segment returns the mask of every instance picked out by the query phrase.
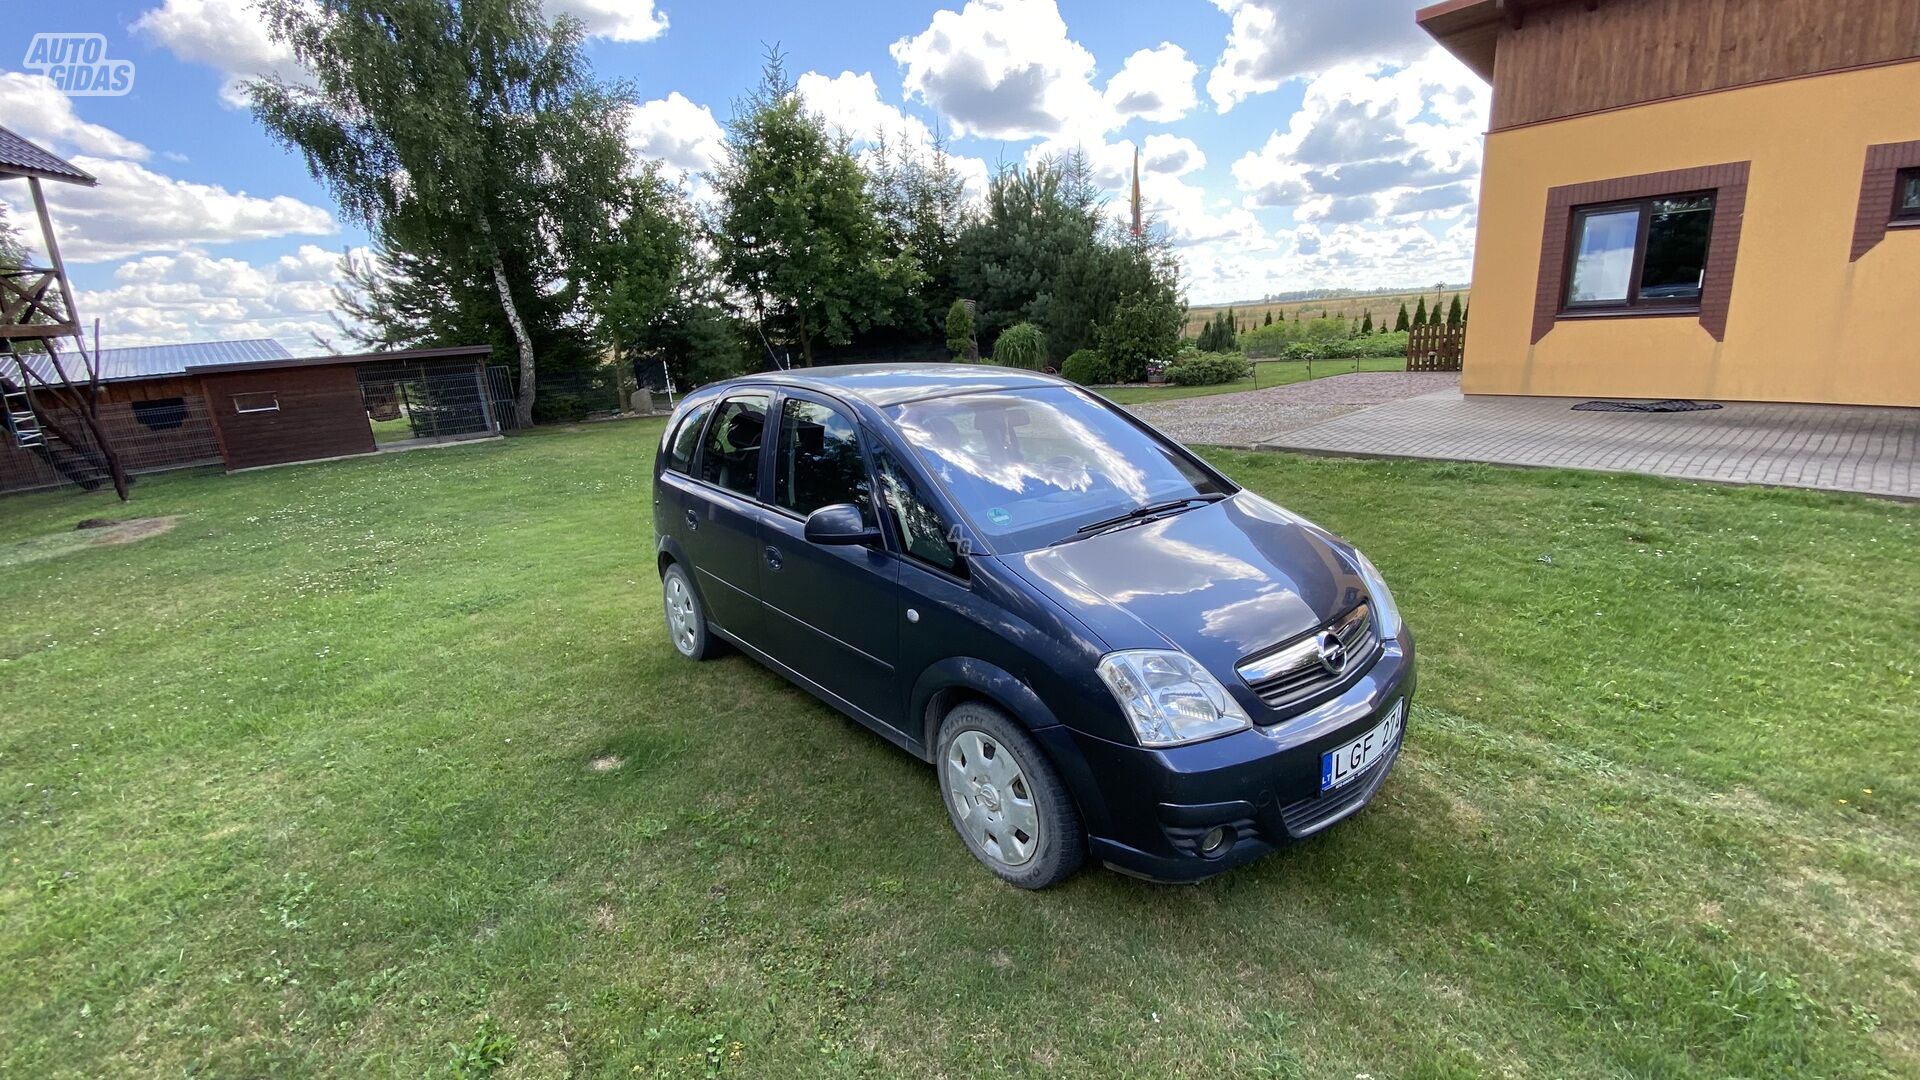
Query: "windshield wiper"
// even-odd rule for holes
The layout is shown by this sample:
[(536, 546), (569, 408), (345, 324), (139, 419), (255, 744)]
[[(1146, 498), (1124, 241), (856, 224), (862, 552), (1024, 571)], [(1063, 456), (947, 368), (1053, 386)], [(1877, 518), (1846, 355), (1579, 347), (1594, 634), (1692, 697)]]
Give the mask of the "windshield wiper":
[(1211, 492), (1143, 506), (1119, 515), (1084, 525), (1078, 528), (1075, 536), (1054, 542), (1057, 544), (1145, 521), (1186, 509), (1195, 504), (1209, 504), (1227, 498), (1226, 492)]

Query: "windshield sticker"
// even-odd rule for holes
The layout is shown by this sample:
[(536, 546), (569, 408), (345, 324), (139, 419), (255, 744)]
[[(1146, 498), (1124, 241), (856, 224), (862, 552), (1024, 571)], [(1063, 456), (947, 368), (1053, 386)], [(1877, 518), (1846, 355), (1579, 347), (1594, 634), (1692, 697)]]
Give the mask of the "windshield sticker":
[(1011, 514), (1002, 507), (992, 507), (987, 512), (987, 518), (994, 526), (1006, 526), (1012, 519)]

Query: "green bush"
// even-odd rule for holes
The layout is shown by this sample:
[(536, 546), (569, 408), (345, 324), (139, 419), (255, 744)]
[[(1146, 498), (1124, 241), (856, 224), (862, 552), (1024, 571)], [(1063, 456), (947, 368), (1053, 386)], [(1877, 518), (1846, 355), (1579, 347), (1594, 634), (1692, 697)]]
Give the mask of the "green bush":
[(996, 341), (993, 353), (994, 363), (1003, 366), (1039, 370), (1046, 366), (1046, 341), (1043, 332), (1031, 322), (1019, 322), (1005, 329)]
[(975, 328), (975, 320), (964, 300), (956, 300), (949, 309), (945, 320), (946, 340), (947, 347), (957, 361), (971, 361)]
[(1063, 362), (1060, 372), (1064, 377), (1081, 385), (1100, 385), (1114, 382), (1109, 364), (1100, 353), (1092, 349), (1082, 349), (1073, 353)]
[(1107, 359), (1111, 381), (1129, 383), (1146, 380), (1150, 363), (1168, 359), (1179, 349), (1181, 328), (1186, 315), (1184, 308), (1166, 298), (1130, 297), (1117, 304), (1107, 322), (1097, 330), (1098, 351)]
[(1166, 376), (1171, 383), (1184, 386), (1199, 386), (1225, 384), (1249, 377), (1253, 369), (1245, 355), (1238, 353), (1200, 353), (1192, 356), (1184, 355), (1166, 368)]

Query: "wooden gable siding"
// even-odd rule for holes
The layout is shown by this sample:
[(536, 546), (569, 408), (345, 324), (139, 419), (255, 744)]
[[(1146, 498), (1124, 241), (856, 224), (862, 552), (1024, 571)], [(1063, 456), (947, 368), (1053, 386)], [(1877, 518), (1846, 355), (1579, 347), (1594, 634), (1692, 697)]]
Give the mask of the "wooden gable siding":
[[(350, 364), (208, 374), (200, 377), (229, 470), (374, 452), (375, 444), (354, 369)], [(280, 407), (272, 412), (238, 412), (234, 397), (249, 394), (273, 394)]]
[(1603, 0), (1597, 5), (1574, 3), (1527, 9), (1519, 27), (1501, 26), (1495, 69), (1491, 127), (1495, 130), (1623, 106), (1849, 68), (1920, 58), (1920, 0)]

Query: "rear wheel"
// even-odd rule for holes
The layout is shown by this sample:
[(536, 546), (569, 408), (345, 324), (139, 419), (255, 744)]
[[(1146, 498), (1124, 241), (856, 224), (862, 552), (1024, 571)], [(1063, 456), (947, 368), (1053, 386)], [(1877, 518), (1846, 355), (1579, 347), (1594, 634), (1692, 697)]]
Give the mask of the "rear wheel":
[(718, 645), (709, 632), (703, 606), (687, 574), (679, 564), (672, 564), (663, 575), (663, 604), (670, 641), (682, 656), (695, 660), (706, 660), (718, 650)]
[(938, 739), (941, 788), (953, 826), (976, 858), (997, 876), (1023, 889), (1042, 889), (1073, 875), (1085, 859), (1085, 837), (1073, 801), (1052, 765), (1021, 726), (998, 709), (980, 702), (965, 702), (950, 711), (941, 724)]

